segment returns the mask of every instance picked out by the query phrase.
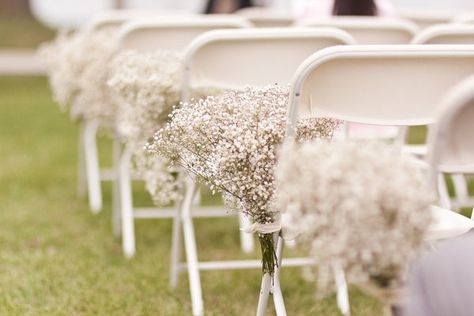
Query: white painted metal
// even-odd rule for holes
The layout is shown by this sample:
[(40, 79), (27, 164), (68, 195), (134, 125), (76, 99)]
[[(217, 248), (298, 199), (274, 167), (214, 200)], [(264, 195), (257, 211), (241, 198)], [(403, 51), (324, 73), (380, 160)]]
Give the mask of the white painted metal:
[(119, 174), (118, 179), (119, 185), (121, 214), (122, 234), (122, 244), (124, 255), (127, 257), (133, 257), (136, 251), (134, 227), (133, 202), (131, 183), (130, 175), (129, 171), (131, 167), (130, 160), (131, 162), (131, 152), (127, 146), (122, 153), (118, 170)]
[(121, 223), (120, 200), (120, 192), (119, 181), (114, 179), (118, 179), (118, 174), (119, 172), (117, 166), (121, 165), (120, 164), (120, 160), (122, 148), (122, 145), (117, 136), (115, 136), (113, 142), (113, 159), (114, 173), (111, 180), (116, 180), (112, 182), (112, 227), (114, 236), (119, 237), (121, 234)]
[(93, 213), (98, 213), (102, 208), (102, 192), (100, 184), (100, 175), (97, 149), (96, 136), (98, 125), (96, 121), (89, 120), (82, 122), (83, 128), (82, 130), (83, 134), (81, 138), (83, 147), (85, 167), (88, 190), (89, 207)]

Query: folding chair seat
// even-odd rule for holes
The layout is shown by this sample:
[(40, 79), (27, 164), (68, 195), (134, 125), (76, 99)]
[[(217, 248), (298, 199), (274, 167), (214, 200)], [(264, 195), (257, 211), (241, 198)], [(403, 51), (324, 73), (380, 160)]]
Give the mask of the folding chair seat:
[[(296, 67), (307, 57), (323, 48), (336, 45), (354, 44), (350, 35), (340, 30), (329, 28), (310, 29), (290, 28), (281, 29), (277, 28), (267, 29), (262, 28), (221, 31), (212, 31), (198, 37), (187, 47), (185, 57), (185, 66), (184, 87), (182, 97), (184, 101), (189, 100), (191, 90), (198, 86), (241, 89), (247, 85), (260, 86), (277, 83), (285, 85), (289, 83)], [(196, 188), (196, 184), (188, 178), (186, 186), (184, 201), (181, 209), (178, 228), (182, 226), (186, 256), (186, 263), (176, 263), (175, 273), (187, 268), (191, 292), (193, 315), (203, 315), (204, 310), (200, 277), (200, 270), (261, 268), (261, 260), (212, 261), (204, 262), (198, 260), (197, 246), (194, 236), (192, 205)], [(296, 266), (314, 264), (314, 261), (304, 258), (293, 258), (283, 261), (283, 265)], [(278, 315), (284, 315), (284, 307), (280, 306)], [(282, 295), (279, 301), (283, 305)]]
[[(236, 16), (165, 16), (158, 19), (147, 19), (137, 20), (124, 24), (119, 32), (117, 52), (131, 50), (142, 52), (151, 52), (161, 49), (176, 52), (183, 51), (188, 44), (198, 35), (210, 30), (247, 27), (251, 25), (243, 18)], [(131, 151), (126, 145), (124, 150), (119, 153), (120, 159), (118, 171), (119, 174), (117, 188), (114, 192), (114, 199), (119, 207), (114, 209), (114, 231), (122, 236), (122, 245), (125, 257), (133, 257), (136, 251), (134, 225), (134, 219), (175, 218), (176, 211), (172, 209), (145, 207), (134, 207), (131, 185), (132, 178), (131, 171)], [(221, 209), (208, 208), (204, 211), (201, 207), (201, 215), (226, 215)], [(120, 152), (121, 142), (120, 135), (116, 135), (115, 142)], [(252, 242), (246, 236), (244, 242)]]
[[(287, 137), (290, 141), (295, 135), (294, 123), (301, 118), (325, 116), (358, 123), (381, 125), (404, 126), (426, 125), (434, 122), (437, 105), (449, 89), (462, 79), (472, 75), (474, 68), (474, 45), (393, 45), (375, 46), (343, 46), (328, 48), (312, 55), (297, 69), (292, 85), (287, 132)], [(435, 220), (429, 227), (430, 240), (458, 236), (474, 227), (473, 222), (468, 218), (446, 209), (434, 206), (431, 211)], [(472, 122), (465, 119), (465, 125), (471, 124), (470, 128), (472, 132)], [(330, 83), (338, 82), (337, 88)], [(464, 138), (469, 138), (468, 134), (464, 134)], [(278, 247), (277, 254), (282, 250)], [(436, 147), (441, 151), (442, 146)]]

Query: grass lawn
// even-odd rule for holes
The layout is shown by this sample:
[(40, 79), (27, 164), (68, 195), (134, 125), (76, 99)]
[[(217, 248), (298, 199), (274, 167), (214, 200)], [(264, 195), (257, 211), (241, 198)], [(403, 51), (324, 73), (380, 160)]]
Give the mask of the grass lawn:
[[(120, 243), (112, 236), (110, 214), (110, 185), (104, 185), (105, 208), (101, 214), (95, 216), (89, 212), (86, 200), (76, 195), (77, 126), (70, 122), (66, 114), (61, 113), (51, 99), (45, 78), (0, 78), (0, 315), (191, 315), (191, 310), (186, 273), (182, 274), (178, 289), (172, 290), (168, 285), (171, 221), (165, 220), (136, 221), (137, 256), (130, 260), (123, 258)], [(255, 313), (261, 271), (241, 271), (203, 272), (202, 278), (206, 315), (251, 315)], [(246, 258), (239, 250), (237, 221), (233, 218), (197, 220), (196, 225), (200, 258), (205, 259)], [(283, 269), (282, 282), (289, 315), (338, 315), (334, 296), (316, 301), (314, 283), (303, 280), (300, 269)], [(354, 288), (350, 290), (353, 315), (380, 315), (380, 305)], [(138, 185), (136, 193), (143, 204), (148, 200), (142, 188)], [(257, 250), (253, 256), (260, 256)]]

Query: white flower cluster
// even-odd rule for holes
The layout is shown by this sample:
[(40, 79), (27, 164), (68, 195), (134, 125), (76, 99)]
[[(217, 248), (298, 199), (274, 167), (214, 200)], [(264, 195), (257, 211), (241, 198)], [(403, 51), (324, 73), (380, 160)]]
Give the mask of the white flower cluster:
[(39, 55), (46, 64), (50, 83), (55, 101), (59, 104), (62, 110), (69, 110), (72, 119), (97, 119), (105, 126), (112, 126), (114, 122), (115, 105), (106, 85), (108, 74), (108, 63), (114, 51), (115, 34), (108, 31), (95, 31), (83, 30), (72, 34), (62, 33), (51, 43), (44, 44), (40, 47)]
[(431, 220), (429, 206), (435, 199), (427, 183), (426, 175), (411, 160), (401, 157), (394, 148), (386, 144), (378, 143), (346, 142), (320, 142), (284, 145), (277, 170), (277, 186), (276, 203), (284, 214), (283, 229), (291, 235), (296, 235), (309, 246), (313, 255), (327, 268), (333, 264), (341, 265), (352, 281), (359, 282), (373, 281), (382, 286), (396, 285), (402, 275), (408, 262), (422, 242), (424, 234)]
[[(287, 107), (289, 96), (288, 87), (271, 86), (263, 88), (248, 87), (241, 91), (228, 91), (217, 97), (211, 97), (189, 104), (184, 104), (173, 111), (170, 122), (154, 136), (154, 141), (148, 145), (149, 150), (168, 158), (208, 184), (212, 190), (224, 193), (227, 202), (232, 200), (234, 205), (229, 206), (245, 213), (256, 223), (273, 223), (279, 212), (272, 207), (274, 187), (274, 173), (277, 157), (277, 149), (284, 139), (287, 116)], [(334, 130), (339, 124), (338, 120), (322, 119), (312, 119), (310, 124), (303, 125), (306, 132), (300, 133), (313, 138), (331, 138)]]
[(141, 53), (134, 51), (126, 51), (117, 55), (110, 64), (110, 78), (108, 82), (109, 87), (124, 101), (119, 103), (117, 117), (117, 130), (132, 151), (136, 169), (138, 173), (145, 181), (148, 190), (153, 198), (155, 203), (159, 205), (166, 205), (178, 199), (180, 186), (174, 169), (170, 168), (166, 159), (157, 159), (145, 151), (145, 144), (166, 122), (174, 106), (179, 102), (182, 84), (181, 66), (182, 58), (180, 54), (166, 51), (158, 51), (151, 53)]

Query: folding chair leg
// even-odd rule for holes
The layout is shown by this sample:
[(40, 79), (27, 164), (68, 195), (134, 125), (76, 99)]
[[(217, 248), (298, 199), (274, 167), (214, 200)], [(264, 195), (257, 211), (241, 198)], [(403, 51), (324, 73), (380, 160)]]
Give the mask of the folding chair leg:
[(268, 273), (265, 273), (262, 278), (262, 279), (259, 298), (258, 303), (256, 316), (265, 316), (266, 314), (266, 310), (270, 293), (271, 287), (272, 278), (271, 277)]
[(283, 239), (280, 233), (274, 235), (274, 241), (276, 238), (276, 249), (275, 253), (277, 257), (278, 266), (275, 268), (272, 291), (274, 304), (277, 316), (285, 316), (287, 315), (282, 292), (280, 284), (280, 274), (282, 266), (283, 246)]
[(179, 266), (181, 258), (181, 216), (180, 211), (183, 205), (183, 201), (179, 201), (177, 204), (176, 212), (173, 219), (172, 236), (171, 257), (170, 280), (170, 285), (172, 288), (176, 288), (178, 284), (179, 278)]
[(453, 174), (452, 177), (455, 193), (455, 197), (459, 200), (466, 200), (468, 197), (468, 188), (466, 179), (464, 175), (462, 174)]
[[(247, 233), (241, 229), (240, 234), (240, 238), (241, 246), (242, 250), (246, 253), (251, 253), (254, 249), (254, 241), (253, 234)], [(240, 228), (246, 228), (250, 226), (250, 222), (248, 218), (248, 217), (241, 213), (239, 213), (239, 222)]]
[(84, 126), (84, 122), (81, 122), (80, 125), (79, 133), (78, 152), (78, 195), (81, 197), (85, 197), (87, 192), (87, 182), (85, 162), (84, 143), (84, 131), (85, 127)]
[(438, 185), (438, 189), (440, 206), (446, 208), (451, 209), (451, 202), (445, 179), (444, 180), (444, 176), (441, 172), (438, 175), (438, 182), (437, 180)]
[(127, 147), (123, 152), (120, 161), (118, 178), (119, 182), (121, 218), (122, 222), (122, 245), (125, 256), (129, 258), (135, 256), (135, 243), (134, 224), (133, 207), (131, 183), (130, 172), (130, 168), (131, 152)]
[(86, 121), (84, 128), (84, 142), (85, 164), (87, 177), (88, 191), (89, 202), (90, 208), (93, 213), (98, 213), (102, 208), (102, 196), (100, 178), (100, 174), (98, 158), (96, 138), (97, 131), (98, 127), (98, 123), (95, 121)]
[(334, 273), (337, 292), (337, 304), (340, 311), (342, 315), (346, 316), (350, 316), (350, 308), (348, 290), (344, 272), (340, 266), (334, 266)]
[(119, 237), (121, 234), (121, 218), (120, 201), (119, 178), (118, 180), (119, 174), (119, 169), (121, 153), (121, 143), (119, 138), (115, 135), (113, 145), (113, 172), (114, 174), (112, 184), (112, 224), (113, 232), (115, 237)]
[(281, 289), (280, 280), (280, 275), (282, 259), (283, 243), (283, 239), (280, 233), (275, 233), (274, 236), (275, 253), (277, 257), (277, 265), (274, 273), (273, 278), (266, 272), (262, 277), (261, 287), (260, 292), (256, 316), (266, 316), (266, 308), (268, 304), (268, 299), (271, 292), (273, 295), (273, 300), (275, 309), (277, 316), (285, 316), (287, 315), (283, 297)]
[(191, 209), (197, 189), (196, 184), (191, 179), (187, 179), (186, 184), (186, 188), (181, 215), (181, 219), (183, 227), (184, 240), (187, 263), (188, 275), (190, 287), (193, 313), (194, 316), (202, 316), (204, 312), (202, 293), (198, 263), (195, 235), (191, 213)]

